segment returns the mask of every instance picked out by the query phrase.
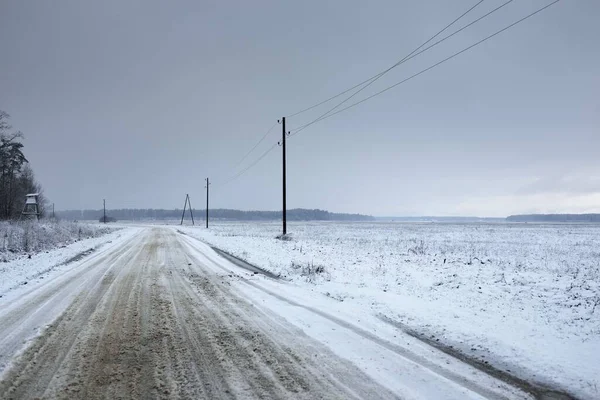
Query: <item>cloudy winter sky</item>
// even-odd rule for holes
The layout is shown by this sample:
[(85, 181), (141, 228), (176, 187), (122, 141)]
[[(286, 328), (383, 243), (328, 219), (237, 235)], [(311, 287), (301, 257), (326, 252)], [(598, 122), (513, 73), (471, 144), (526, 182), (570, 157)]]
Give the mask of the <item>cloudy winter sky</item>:
[[(281, 200), (281, 154), (279, 146), (239, 178), (219, 186), (274, 145), (282, 133), (277, 125), (263, 143), (236, 168), (237, 163), (281, 116), (289, 115), (340, 92), (394, 64), (474, 4), (476, 0), (353, 1), (64, 1), (4, 0), (0, 7), (0, 108), (12, 115), (12, 124), (26, 134), (25, 151), (49, 198), (61, 209), (100, 208), (103, 197), (111, 207), (182, 208), (185, 194), (189, 192), (195, 207), (202, 207), (205, 176), (213, 180), (212, 205), (219, 208), (280, 209)], [(563, 0), (545, 11), (460, 56), (365, 103), (307, 128), (288, 141), (288, 206), (385, 215), (468, 215), (497, 216), (529, 212), (600, 212), (600, 54), (598, 50), (600, 3), (596, 0)], [(505, 8), (446, 42), (390, 72), (355, 99), (394, 84), (551, 2), (547, 0), (515, 0)], [(333, 103), (287, 120), (290, 130), (310, 121), (337, 104)], [(461, 26), (501, 4), (503, 0), (486, 0), (455, 26)]]

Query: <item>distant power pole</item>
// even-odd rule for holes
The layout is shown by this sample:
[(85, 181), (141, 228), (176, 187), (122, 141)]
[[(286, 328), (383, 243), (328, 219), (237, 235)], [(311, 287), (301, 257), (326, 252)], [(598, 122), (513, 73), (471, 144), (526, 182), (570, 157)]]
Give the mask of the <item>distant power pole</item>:
[(208, 176), (205, 180), (206, 180), (206, 187), (205, 185), (206, 191), (206, 228), (210, 227), (209, 226), (209, 188), (210, 184)]
[(282, 173), (283, 179), (283, 209), (282, 213), (283, 229), (283, 235), (287, 234), (286, 196), (286, 129), (285, 116), (282, 119), (282, 140), (281, 142), (283, 158), (282, 156), (283, 166), (283, 175)]
[(103, 221), (106, 225), (106, 202), (104, 198), (103, 200), (103, 210), (104, 208), (103, 217)]
[(183, 223), (183, 221), (185, 214), (185, 212), (187, 204), (188, 198), (188, 194), (186, 194), (185, 203), (184, 201), (184, 206), (181, 219), (180, 225), (184, 224)]
[(189, 204), (190, 217), (191, 216), (192, 221), (192, 225), (195, 225), (194, 220), (192, 208), (191, 203), (191, 201), (189, 197), (189, 194), (186, 194), (186, 197), (180, 225), (182, 225), (186, 209), (186, 208)]
[(53, 202), (52, 207), (52, 218), (55, 219), (55, 205)]

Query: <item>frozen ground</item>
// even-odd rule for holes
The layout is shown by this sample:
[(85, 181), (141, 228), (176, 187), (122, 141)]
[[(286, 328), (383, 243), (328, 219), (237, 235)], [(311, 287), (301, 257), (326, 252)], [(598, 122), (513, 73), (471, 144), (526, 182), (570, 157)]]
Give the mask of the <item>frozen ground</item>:
[(223, 258), (199, 241), (168, 227), (132, 227), (121, 231), (121, 236), (91, 255), (70, 264), (68, 269), (50, 272), (46, 280), (17, 288), (0, 300), (0, 398), (45, 398), (84, 399), (109, 398), (280, 399), (498, 399), (533, 399), (530, 395), (428, 346), (360, 310), (350, 316), (340, 313), (339, 303), (324, 296), (314, 296), (307, 288), (249, 272)]
[(49, 222), (51, 221), (11, 223), (2, 221), (0, 225), (0, 297), (17, 286), (29, 284), (31, 280), (42, 280), (50, 270), (63, 268), (65, 263), (83, 253), (89, 254), (106, 242), (118, 237), (119, 233), (106, 234), (116, 231), (113, 226), (106, 227), (101, 225), (69, 222)]
[[(291, 241), (275, 240), (281, 225), (273, 223), (216, 223), (208, 230), (198, 227), (176, 228), (190, 235), (291, 280), (294, 287), (308, 287), (315, 298), (322, 297), (336, 303), (337, 314), (348, 319), (365, 313), (408, 326), (429, 337), (522, 378), (565, 390), (581, 398), (600, 398), (600, 234), (600, 227), (591, 225), (485, 224), (307, 223), (290, 224)], [(383, 330), (383, 325), (371, 320), (372, 328)]]
[[(157, 293), (175, 305), (188, 282), (198, 280), (201, 295), (213, 293), (212, 284), (222, 288), (229, 299), (239, 296), (281, 322), (264, 326), (263, 334), (282, 345), (289, 345), (275, 326), (290, 323), (316, 342), (301, 339), (313, 346), (324, 344), (333, 359), (349, 360), (363, 374), (403, 398), (517, 398), (525, 396), (402, 333), (398, 326), (406, 326), (438, 341), (520, 377), (562, 389), (580, 398), (599, 399), (600, 330), (598, 297), (599, 227), (582, 225), (479, 225), (363, 223), (307, 223), (290, 225), (291, 241), (275, 240), (280, 224), (260, 223), (220, 223), (207, 230), (200, 227), (175, 227), (150, 231), (137, 225), (98, 238), (84, 239), (37, 253), (30, 260), (23, 251), (8, 252), (13, 259), (0, 264), (0, 375), (23, 349), (22, 361), (12, 371), (25, 379), (12, 386), (13, 378), (4, 381), (13, 389), (26, 391), (44, 387), (64, 388), (67, 382), (94, 386), (94, 381), (68, 375), (79, 370), (54, 354), (69, 354), (70, 344), (60, 338), (77, 336), (99, 320), (116, 321), (105, 333), (105, 351), (135, 357), (145, 354), (134, 340), (112, 341), (111, 337), (129, 332), (143, 313), (136, 311), (140, 303), (135, 290), (151, 287), (144, 284), (148, 271), (159, 271), (170, 285)], [(240, 271), (211, 252), (195, 236), (288, 279), (283, 282)], [(182, 341), (176, 358), (196, 349), (194, 342), (180, 333), (186, 330), (187, 316), (169, 336)], [(118, 391), (125, 382), (139, 382), (139, 375), (121, 377), (105, 376), (109, 385)], [(222, 337), (224, 326), (235, 340), (239, 327), (220, 323), (206, 334)], [(54, 376), (18, 368), (64, 371)], [(228, 341), (217, 340), (215, 353), (229, 348)], [(237, 315), (240, 309), (223, 306), (221, 313)], [(40, 363), (28, 362), (40, 356), (47, 357)], [(102, 362), (112, 359), (92, 352)], [(95, 298), (91, 289), (104, 291)], [(243, 324), (258, 323), (254, 316)], [(159, 327), (153, 335), (168, 332)], [(270, 361), (259, 365), (269, 370)], [(71, 320), (70, 311), (81, 316)], [(172, 236), (178, 230), (188, 235)], [(181, 257), (192, 260), (182, 264)], [(141, 297), (152, 294), (142, 290)]]

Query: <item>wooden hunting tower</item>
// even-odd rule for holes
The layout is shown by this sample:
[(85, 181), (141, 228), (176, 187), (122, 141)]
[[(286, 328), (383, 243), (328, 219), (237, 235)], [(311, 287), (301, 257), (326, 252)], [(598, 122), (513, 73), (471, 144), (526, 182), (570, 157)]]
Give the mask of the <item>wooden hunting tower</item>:
[(38, 201), (39, 193), (34, 193), (32, 194), (26, 194), (26, 200), (25, 205), (22, 212), (22, 216), (30, 217), (35, 216), (39, 221), (40, 214), (40, 210)]

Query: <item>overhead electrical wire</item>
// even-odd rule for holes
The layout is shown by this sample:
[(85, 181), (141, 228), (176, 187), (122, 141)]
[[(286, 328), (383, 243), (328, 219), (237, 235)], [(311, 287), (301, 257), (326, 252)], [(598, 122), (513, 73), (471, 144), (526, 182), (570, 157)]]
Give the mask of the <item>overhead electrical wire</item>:
[(286, 116), (286, 118), (290, 118), (315, 108), (328, 102), (349, 92), (354, 89), (355, 89), (372, 80), (379, 75), (376, 75), (372, 77), (348, 89), (329, 98), (321, 102), (299, 111), (293, 114)]
[(350, 105), (330, 114), (318, 118), (307, 124), (295, 129), (293, 134), (290, 136), (293, 136), (310, 126), (318, 122), (331, 117), (356, 106), (365, 102), (422, 74), (436, 67), (477, 46), (507, 30), (541, 12), (559, 2), (561, 0), (556, 0), (540, 8), (524, 17), (486, 37), (438, 62), (420, 71), (401, 81)]
[[(417, 51), (434, 39), (454, 24), (482, 3), (485, 0), (480, 0), (457, 18), (406, 56), (401, 60), (389, 68), (370, 78), (324, 101), (293, 114), (288, 117), (297, 115), (316, 107), (353, 90), (368, 82), (368, 84), (340, 103), (319, 118), (324, 116), (344, 103), (374, 82), (386, 73), (401, 64)], [(234, 168), (238, 167), (243, 162), (264, 140), (277, 124), (276, 122), (247, 153), (235, 164)], [(271, 151), (275, 148), (273, 146), (260, 156), (261, 157), (248, 167), (232, 177), (223, 182), (221, 185), (217, 185), (216, 187), (224, 185), (240, 176), (253, 166)], [(442, 40), (446, 40), (449, 37), (447, 37)], [(508, 2), (514, 1), (513, 0), (509, 0)], [(458, 31), (454, 33), (455, 35)], [(461, 28), (465, 29), (466, 27)]]
[(436, 37), (438, 36), (481, 4), (484, 0), (479, 0), (476, 4), (471, 7), (462, 14), (415, 49), (402, 59), (383, 71), (352, 87), (344, 91), (321, 102), (309, 107), (287, 116), (286, 118), (290, 118), (315, 108), (332, 100), (344, 94), (365, 84), (365, 86), (343, 101), (323, 115), (325, 115), (336, 108), (373, 83), (388, 72), (401, 64), (409, 57), (420, 49)]
[(275, 122), (262, 137), (242, 158), (235, 164), (234, 168), (238, 167), (256, 148), (260, 145), (273, 129), (274, 127), (278, 125), (278, 122)]
[[(254, 146), (236, 163), (232, 169), (236, 169), (266, 138), (273, 129), (274, 127), (278, 125), (278, 122), (275, 122), (266, 132)], [(229, 182), (229, 181), (233, 179), (231, 177), (227, 179), (227, 180), (220, 184), (218, 184), (214, 187), (217, 188), (225, 184)], [(239, 174), (241, 175), (243, 172)]]
[(338, 108), (345, 103), (370, 86), (383, 76), (393, 69), (402, 64), (410, 58), (416, 52), (432, 40), (442, 33), (461, 19), (483, 2), (485, 0), (480, 0), (474, 5), (430, 38), (412, 51), (402, 59), (387, 69), (383, 71), (377, 75), (366, 84), (349, 96), (329, 110), (318, 117), (315, 121), (323, 118), (334, 111)]
[(264, 152), (261, 156), (252, 163), (250, 164), (245, 168), (221, 183), (216, 185), (215, 188), (221, 187), (235, 180), (241, 176), (246, 172), (257, 164), (265, 157), (275, 148), (278, 146), (278, 143), (274, 143), (271, 147)]
[[(457, 18), (406, 56), (401, 60), (389, 68), (370, 78), (322, 102), (291, 115), (294, 116), (325, 103), (363, 85), (368, 82), (368, 84), (320, 117), (321, 118), (347, 101), (363, 90), (386, 73), (401, 64), (417, 51), (446, 30), (482, 3), (485, 0), (480, 0)], [(276, 122), (247, 153), (235, 164), (234, 168), (240, 165), (264, 140), (277, 124)], [(273, 146), (254, 163), (249, 167), (233, 177), (224, 182), (223, 185), (240, 176), (253, 166), (269, 152), (275, 147)], [(441, 41), (448, 39), (450, 37), (448, 36)], [(505, 5), (514, 0), (509, 0)], [(457, 30), (453, 35), (459, 32)], [(435, 45), (441, 43), (438, 41)], [(466, 26), (461, 29), (464, 29), (468, 26)], [(479, 18), (482, 19), (486, 16)]]
[(325, 118), (330, 113), (354, 96), (367, 87), (386, 72), (414, 58), (456, 35), (466, 29), (487, 17), (514, 1), (515, 0), (509, 0), (466, 25), (462, 27), (427, 47), (415, 53), (414, 52), (397, 63), (391, 68), (369, 79), (372, 80), (369, 84), (362, 88), (351, 96), (347, 98), (332, 109), (318, 117), (314, 120), (299, 127), (293, 129), (292, 133), (297, 132)]
[(318, 117), (314, 120), (302, 126), (296, 128), (292, 130), (292, 133), (304, 129), (305, 126), (308, 126), (325, 118), (329, 114), (368, 87), (381, 77), (392, 69), (405, 63), (445, 41), (501, 9), (514, 1), (515, 0), (509, 0), (478, 18), (432, 44), (429, 46), (417, 52), (422, 47), (465, 15), (480, 3), (478, 3), (450, 24), (404, 58), (389, 68), (369, 79), (370, 82), (345, 99), (334, 107)]
[[(300, 127), (295, 129), (291, 136), (298, 134), (299, 132), (316, 123), (345, 111), (388, 91), (436, 67), (481, 44), (507, 30), (558, 3), (561, 0), (556, 0), (540, 8), (520, 19), (486, 37), (465, 48), (422, 70), (397, 83), (332, 113), (329, 113), (354, 96), (354, 94), (343, 101), (334, 108), (316, 119)], [(400, 61), (393, 66), (384, 71), (341, 93), (313, 106), (290, 115), (293, 116), (314, 108), (342, 95), (367, 83), (372, 82), (397, 66), (419, 55), (460, 32), (478, 22), (515, 0), (509, 0), (475, 20), (429, 46), (421, 50), (420, 49), (463, 17), (483, 1), (481, 0), (455, 20)], [(277, 147), (278, 143), (275, 143), (263, 153), (257, 159), (242, 170), (221, 183), (216, 185), (215, 188), (223, 186), (235, 180), (241, 176), (256, 165)], [(236, 167), (242, 163), (264, 140), (277, 124), (276, 122), (264, 135), (236, 165)], [(361, 88), (356, 94), (365, 88)]]

